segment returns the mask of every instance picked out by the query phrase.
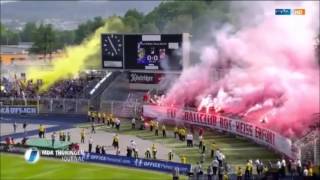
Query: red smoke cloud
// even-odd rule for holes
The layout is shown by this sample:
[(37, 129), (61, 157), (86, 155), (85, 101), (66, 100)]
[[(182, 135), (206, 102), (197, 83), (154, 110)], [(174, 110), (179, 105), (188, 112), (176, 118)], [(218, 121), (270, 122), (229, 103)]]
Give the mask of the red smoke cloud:
[[(318, 24), (314, 24), (319, 11), (317, 6), (303, 5), (309, 15), (301, 16), (276, 16), (273, 14), (265, 15), (261, 22), (253, 26), (243, 28), (235, 33), (231, 34), (228, 30), (224, 29), (215, 33), (216, 42), (211, 46), (207, 46), (203, 48), (200, 59), (200, 63), (195, 66), (185, 69), (179, 78), (169, 90), (164, 103), (181, 106), (196, 99), (198, 104), (201, 99), (211, 93), (215, 98), (219, 92), (223, 90), (228, 96), (221, 99), (223, 107), (226, 111), (245, 115), (246, 120), (257, 123), (264, 117), (268, 117), (268, 123), (264, 125), (291, 137), (301, 135), (308, 127), (312, 123), (311, 116), (313, 114), (319, 112), (319, 67), (314, 47), (315, 39), (318, 28)], [(223, 68), (222, 76), (217, 80), (217, 67)], [(269, 6), (269, 12), (270, 8), (274, 12), (274, 6)]]

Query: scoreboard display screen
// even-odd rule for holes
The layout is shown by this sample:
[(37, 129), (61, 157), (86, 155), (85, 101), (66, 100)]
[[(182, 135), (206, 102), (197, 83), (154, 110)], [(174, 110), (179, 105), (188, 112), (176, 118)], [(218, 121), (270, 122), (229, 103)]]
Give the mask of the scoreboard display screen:
[(161, 70), (178, 71), (182, 70), (182, 34), (160, 34), (156, 35), (128, 34), (123, 35), (115, 34), (102, 34), (102, 52), (103, 68), (120, 68), (131, 70)]

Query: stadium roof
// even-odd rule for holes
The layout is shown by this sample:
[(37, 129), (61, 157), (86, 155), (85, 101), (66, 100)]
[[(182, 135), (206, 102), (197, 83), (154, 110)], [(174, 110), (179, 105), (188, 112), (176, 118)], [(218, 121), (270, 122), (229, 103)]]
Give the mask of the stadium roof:
[(1, 45), (0, 48), (0, 53), (3, 54), (20, 54), (27, 53), (29, 48), (31, 48), (33, 43), (31, 42), (21, 42), (17, 45)]

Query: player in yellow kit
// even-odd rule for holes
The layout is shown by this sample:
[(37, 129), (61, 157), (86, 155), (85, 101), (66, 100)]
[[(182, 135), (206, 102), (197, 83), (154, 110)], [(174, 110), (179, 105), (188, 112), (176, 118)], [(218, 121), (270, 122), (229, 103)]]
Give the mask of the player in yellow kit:
[(83, 129), (81, 129), (80, 135), (81, 139), (81, 143), (84, 143), (85, 139), (85, 130)]

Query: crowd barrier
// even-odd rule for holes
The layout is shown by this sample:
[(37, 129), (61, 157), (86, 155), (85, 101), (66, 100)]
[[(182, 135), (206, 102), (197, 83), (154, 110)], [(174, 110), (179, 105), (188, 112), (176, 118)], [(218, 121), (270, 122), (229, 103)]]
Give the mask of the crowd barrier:
[(258, 125), (246, 122), (240, 119), (234, 119), (215, 114), (209, 114), (193, 111), (168, 107), (159, 106), (151, 105), (143, 105), (143, 115), (147, 117), (160, 119), (167, 120), (171, 120), (182, 121), (189, 124), (209, 127), (215, 129), (221, 130), (248, 138), (256, 142), (256, 143), (264, 145), (273, 149), (293, 159), (298, 158), (299, 154), (298, 148), (292, 143), (291, 139), (285, 137), (274, 131), (264, 127), (258, 126)]
[[(107, 154), (100, 154), (84, 152), (82, 155), (82, 161), (80, 162), (90, 162), (106, 164), (116, 165), (135, 168), (150, 170), (154, 170), (155, 171), (171, 173), (175, 168), (179, 169), (180, 174), (184, 174), (187, 175), (191, 170), (191, 165), (189, 164), (185, 164), (173, 162), (156, 160), (147, 159), (139, 158), (135, 158), (117, 155)], [(30, 146), (22, 145), (11, 145), (8, 149), (8, 146), (2, 143), (0, 145), (0, 152), (3, 152), (19, 154), (24, 154), (27, 149), (31, 147)], [(58, 156), (54, 155), (52, 156), (46, 155), (43, 156), (54, 158), (59, 158), (62, 156)], [(55, 151), (54, 149), (53, 152)]]
[[(17, 107), (21, 108), (26, 107), (31, 107), (36, 108), (38, 113), (43, 114), (51, 114), (49, 113), (56, 114), (82, 114), (86, 115), (91, 105), (89, 99), (72, 99), (50, 98), (38, 98), (40, 99), (35, 98), (31, 99), (15, 98), (8, 98), (0, 97), (0, 107), (8, 107), (13, 108)], [(100, 111), (113, 114), (119, 117), (130, 118), (139, 115), (142, 111), (142, 104), (134, 101), (101, 101), (99, 106)]]

